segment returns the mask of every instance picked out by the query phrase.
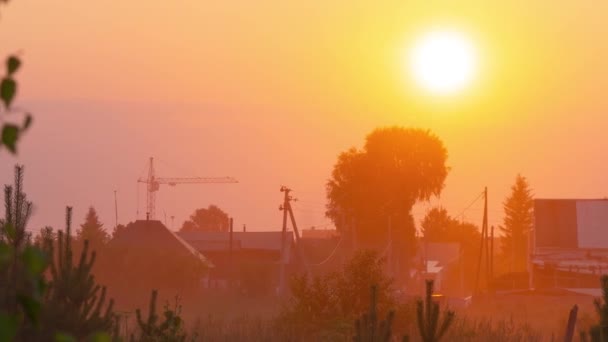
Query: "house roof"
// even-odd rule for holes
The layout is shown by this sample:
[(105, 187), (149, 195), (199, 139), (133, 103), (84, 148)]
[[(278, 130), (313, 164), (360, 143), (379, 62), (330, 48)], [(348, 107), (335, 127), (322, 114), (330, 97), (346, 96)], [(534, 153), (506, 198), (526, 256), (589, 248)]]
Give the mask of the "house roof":
[[(246, 232), (242, 232), (233, 232), (233, 246), (239, 244), (241, 249), (250, 249), (271, 250), (280, 251), (282, 247), (281, 241), (282, 235), (282, 231)], [(213, 232), (189, 231), (187, 232), (176, 232), (177, 235), (189, 243), (202, 242), (209, 244), (217, 243), (218, 245), (222, 245), (230, 240), (230, 232)], [(293, 240), (293, 232), (287, 232), (287, 237), (288, 241)], [(226, 243), (226, 248), (229, 248)]]
[[(242, 232), (238, 232), (233, 232), (233, 249), (238, 250), (261, 250), (277, 252), (282, 252), (282, 231), (268, 231)], [(191, 245), (203, 253), (207, 251), (227, 251), (229, 247), (230, 232), (225, 232), (187, 231), (189, 232), (177, 232), (176, 234)], [(286, 243), (284, 253), (282, 257), (284, 262), (288, 261), (291, 254), (292, 243)], [(293, 232), (287, 232), (286, 240), (292, 242), (294, 237)]]
[(131, 249), (154, 249), (190, 255), (204, 263), (211, 268), (214, 265), (201, 253), (187, 242), (164, 226), (160, 221), (154, 220), (138, 220), (127, 225), (124, 231), (119, 234), (116, 238), (112, 239), (108, 244), (112, 247), (119, 247)]

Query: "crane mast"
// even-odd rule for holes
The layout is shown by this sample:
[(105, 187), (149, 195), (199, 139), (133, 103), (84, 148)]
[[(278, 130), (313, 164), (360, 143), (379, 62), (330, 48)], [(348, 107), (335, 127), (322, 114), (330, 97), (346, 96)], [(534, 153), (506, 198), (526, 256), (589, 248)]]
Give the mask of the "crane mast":
[(172, 186), (179, 184), (197, 184), (206, 183), (217, 184), (238, 183), (238, 181), (231, 177), (194, 177), (174, 178), (156, 177), (155, 173), (153, 157), (149, 157), (149, 166), (147, 178), (139, 178), (137, 183), (143, 183), (147, 185), (147, 219), (151, 220), (155, 219), (155, 205), (156, 193), (159, 189), (161, 184), (166, 184)]

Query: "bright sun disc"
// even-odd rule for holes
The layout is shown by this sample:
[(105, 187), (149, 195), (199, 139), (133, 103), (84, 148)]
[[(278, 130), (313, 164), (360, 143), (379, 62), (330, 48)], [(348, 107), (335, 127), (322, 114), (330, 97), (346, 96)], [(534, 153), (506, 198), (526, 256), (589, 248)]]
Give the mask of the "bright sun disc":
[(455, 31), (435, 31), (422, 36), (414, 45), (410, 60), (410, 68), (417, 83), (430, 92), (442, 95), (452, 94), (462, 89), (470, 83), (475, 75), (477, 64), (477, 56), (473, 45), (467, 37)]

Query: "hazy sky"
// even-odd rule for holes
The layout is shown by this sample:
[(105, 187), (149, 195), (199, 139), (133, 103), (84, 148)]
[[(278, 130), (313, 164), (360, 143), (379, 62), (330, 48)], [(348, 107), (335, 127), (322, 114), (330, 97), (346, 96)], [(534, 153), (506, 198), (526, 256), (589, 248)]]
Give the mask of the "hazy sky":
[[(184, 185), (174, 188), (162, 187), (157, 196), (157, 217), (175, 215), (176, 228), (196, 208), (215, 203), (234, 216), (238, 228), (245, 222), (251, 230), (278, 229), (281, 223), (279, 186), (290, 185), (298, 198), (296, 216), (302, 227), (326, 225), (324, 187), (338, 153), (352, 146), (362, 146), (365, 135), (378, 126), (395, 125), (429, 128), (448, 146), (450, 171), (440, 203), (456, 216), (487, 184), (490, 195), (490, 222), (496, 224), (502, 220), (502, 202), (518, 172), (528, 177), (538, 197), (605, 197), (608, 193), (607, 139), (608, 79), (608, 2), (588, 1), (375, 1), (139, 1), (51, 1), (15, 0), (0, 9), (0, 57), (20, 50), (25, 66), (19, 73), (20, 90), (18, 104), (35, 113), (34, 126), (22, 142), (18, 159), (0, 151), (0, 183), (11, 183), (13, 164), (26, 164), (26, 191), (37, 207), (30, 226), (35, 229), (48, 224), (63, 229), (64, 205), (74, 205), (75, 222), (80, 224), (89, 205), (95, 206), (107, 228), (114, 225), (113, 190), (118, 190), (119, 222), (125, 223), (136, 218), (138, 177), (144, 176), (148, 156), (156, 156), (158, 176), (234, 176), (241, 182), (236, 185)], [(454, 28), (470, 36), (481, 55), (480, 78), (460, 95), (445, 99), (424, 94), (404, 71), (405, 55), (415, 37), (435, 28)], [(481, 202), (464, 214), (475, 223), (481, 222)], [(145, 191), (139, 187), (140, 218), (145, 216)], [(414, 210), (419, 218), (429, 205), (423, 203)]]

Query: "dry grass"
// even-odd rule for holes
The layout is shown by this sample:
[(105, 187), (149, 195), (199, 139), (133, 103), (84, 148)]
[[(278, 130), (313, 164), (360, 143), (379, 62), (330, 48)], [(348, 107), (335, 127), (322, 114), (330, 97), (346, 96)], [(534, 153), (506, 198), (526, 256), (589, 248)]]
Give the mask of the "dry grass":
[[(587, 330), (588, 326), (596, 319), (592, 304), (593, 298), (584, 296), (535, 296), (511, 295), (476, 301), (471, 307), (457, 311), (457, 318), (443, 341), (467, 342), (484, 341), (498, 342), (517, 341), (542, 342), (546, 341), (563, 340), (569, 310), (575, 303), (580, 307), (575, 335), (576, 342), (580, 330)], [(184, 317), (192, 334), (197, 336), (198, 341), (349, 341), (350, 337), (344, 334), (344, 327), (334, 335), (324, 330), (323, 335), (309, 336), (299, 336), (293, 327), (278, 323), (275, 319), (280, 310), (280, 304), (275, 297), (259, 298), (251, 298), (225, 293), (214, 293), (183, 301)], [(417, 334), (413, 306), (405, 305), (402, 309), (398, 310), (394, 330), (396, 337), (407, 333), (413, 342), (419, 341)]]

